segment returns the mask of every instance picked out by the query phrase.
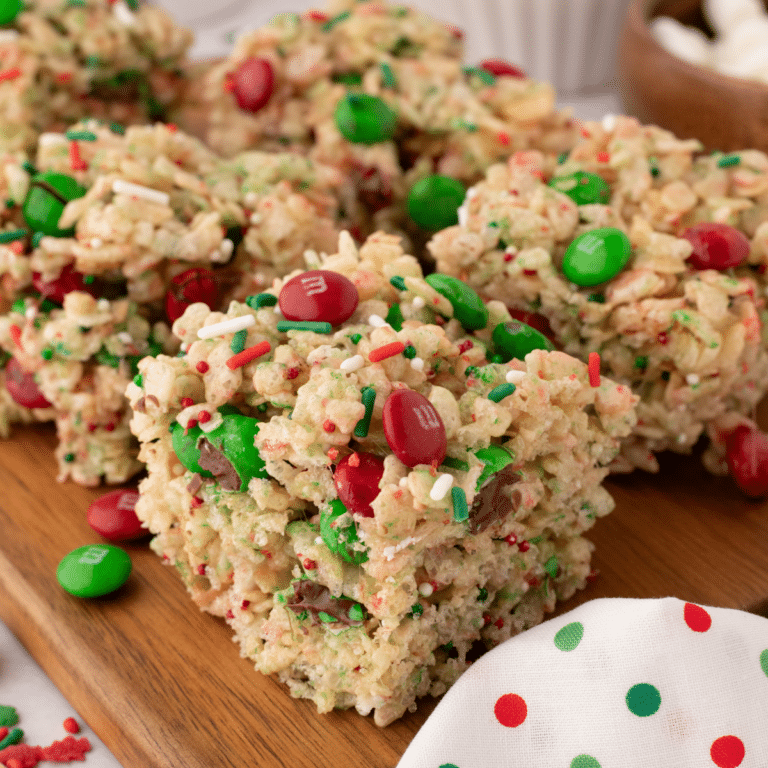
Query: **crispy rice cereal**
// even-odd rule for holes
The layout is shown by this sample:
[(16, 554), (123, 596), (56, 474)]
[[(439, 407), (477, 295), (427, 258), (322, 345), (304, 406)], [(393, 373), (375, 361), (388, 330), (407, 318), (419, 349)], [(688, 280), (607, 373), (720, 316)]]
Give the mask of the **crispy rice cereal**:
[[(178, 346), (166, 324), (158, 323), (151, 325), (140, 313), (138, 307), (127, 299), (116, 300), (96, 299), (86, 293), (74, 291), (65, 295), (63, 308), (43, 308), (38, 300), (18, 300), (13, 311), (0, 317), (0, 345), (5, 356), (4, 386), (0, 396), (0, 434), (7, 436), (11, 422), (55, 420), (58, 442), (56, 450), (60, 481), (71, 479), (83, 485), (124, 482), (142, 468), (137, 458), (137, 445), (129, 430), (130, 410), (124, 395), (126, 386), (136, 373), (139, 359), (162, 352), (173, 353)], [(16, 366), (33, 375), (35, 384), (24, 384), (27, 397), (31, 387), (49, 403), (50, 407), (26, 409), (14, 402), (5, 383), (6, 371)]]
[(128, 123), (144, 122), (161, 118), (164, 112), (178, 97), (184, 77), (185, 54), (192, 41), (192, 33), (176, 26), (165, 11), (147, 4), (138, 5), (134, 0), (82, 0), (64, 3), (57, 0), (31, 0), (9, 26), (0, 30), (0, 55), (4, 76), (0, 82), (0, 150), (32, 150), (41, 132), (57, 131), (86, 116)]
[[(521, 153), (490, 169), (485, 180), (469, 191), (457, 225), (436, 234), (428, 245), (440, 272), (460, 276), (483, 295), (546, 318), (561, 349), (586, 361), (590, 352), (600, 353), (604, 373), (631, 387), (640, 396), (637, 424), (613, 470), (659, 469), (654, 453), (664, 450), (688, 452), (706, 429), (714, 435), (720, 420), (734, 414), (750, 415), (766, 389), (768, 361), (761, 317), (764, 305), (756, 274), (747, 268), (733, 274), (712, 270), (694, 270), (686, 261), (693, 248), (688, 241), (676, 236), (685, 225), (711, 219), (716, 208), (751, 209), (756, 203), (744, 197), (728, 199), (729, 173), (717, 166), (716, 158), (694, 158), (696, 143), (679, 141), (666, 132), (619, 118), (615, 140), (589, 160), (584, 146), (575, 149), (557, 176), (585, 168), (604, 177), (612, 189), (609, 203), (577, 206), (571, 198), (548, 185), (541, 157), (536, 153)], [(628, 233), (633, 253), (622, 271), (600, 286), (579, 288), (562, 275), (564, 250), (580, 233), (601, 227), (614, 227)], [(755, 235), (752, 258), (757, 262), (761, 240)], [(644, 141), (653, 155), (655, 166), (641, 150)], [(715, 186), (721, 188), (721, 199), (714, 200)], [(593, 138), (603, 129), (595, 124)]]
[[(360, 303), (345, 323), (328, 333), (277, 329), (281, 318), (271, 307), (286, 281), (244, 304), (233, 301), (225, 314), (195, 303), (172, 327), (186, 355), (141, 360), (141, 376), (126, 390), (135, 414), (131, 423), (148, 470), (135, 511), (154, 535), (152, 549), (179, 572), (198, 607), (227, 620), (243, 653), (263, 673), (276, 673), (295, 696), (313, 699), (320, 711), (352, 707), (384, 726), (414, 707), (417, 696), (442, 694), (468, 666), (467, 653), (477, 639), (491, 646), (532, 625), (587, 582), (592, 545), (581, 535), (614, 505), (601, 483), (634, 421), (634, 395), (605, 378), (592, 387), (584, 364), (562, 353), (537, 350), (507, 365), (487, 364), (485, 339), (494, 325), (510, 318), (502, 303), (490, 301), (488, 327), (470, 338), (453, 315), (452, 305), (425, 282), (415, 259), (404, 254), (396, 237), (377, 233), (358, 250), (345, 232), (332, 257), (309, 255), (314, 266), (346, 275), (357, 288)], [(442, 465), (404, 464), (392, 450), (382, 416), (393, 391), (426, 397), (446, 430), (447, 456)], [(357, 478), (352, 486), (373, 488), (370, 514), (339, 504), (340, 465), (360, 466), (361, 461), (380, 463), (381, 481)], [(200, 328), (253, 317), (239, 346), (268, 352), (242, 366), (230, 365), (236, 332), (199, 339)], [(507, 459), (490, 471), (480, 457), (488, 446)], [(403, 320), (382, 321), (399, 299)], [(385, 345), (399, 342), (396, 353), (373, 363)], [(375, 393), (366, 429), (366, 391)], [(408, 431), (426, 427), (411, 415)], [(507, 397), (493, 396), (505, 384)], [(517, 383), (510, 395), (507, 376)]]
[[(289, 146), (322, 163), (337, 166), (348, 179), (343, 198), (350, 215), (363, 234), (378, 228), (413, 229), (404, 212), (404, 202), (412, 183), (435, 172), (469, 183), (476, 181), (488, 165), (518, 149), (539, 148), (554, 156), (574, 146), (579, 132), (567, 113), (557, 111), (552, 86), (523, 77), (495, 77), (484, 69), (464, 66), (458, 32), (412, 8), (384, 3), (343, 1), (332, 4), (327, 11), (278, 15), (269, 25), (240, 37), (229, 57), (209, 70), (198, 96), (202, 101), (191, 120), (182, 114), (177, 118), (183, 125), (186, 119), (194, 131), (202, 121), (205, 141), (224, 154), (247, 148), (273, 149)], [(377, 97), (396, 113), (394, 135), (367, 143), (346, 139), (337, 126), (334, 111), (347, 94)], [(254, 76), (243, 87), (237, 72), (257, 60), (265, 74), (267, 101), (241, 109), (243, 89), (253, 88)]]

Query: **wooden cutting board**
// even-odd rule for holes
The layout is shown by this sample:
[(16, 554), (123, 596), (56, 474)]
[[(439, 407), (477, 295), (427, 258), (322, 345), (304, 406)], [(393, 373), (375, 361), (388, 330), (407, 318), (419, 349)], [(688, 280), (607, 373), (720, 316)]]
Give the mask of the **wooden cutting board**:
[[(59, 560), (74, 547), (100, 540), (85, 521), (89, 502), (103, 492), (55, 482), (53, 429), (43, 425), (15, 429), (12, 439), (0, 442), (0, 615), (64, 694), (126, 768), (281, 768), (393, 768), (435, 703), (422, 702), (419, 711), (384, 729), (350, 711), (319, 716), (310, 702), (293, 700), (279, 683), (258, 674), (240, 656), (224, 622), (197, 611), (174, 572), (147, 549), (146, 541), (126, 546), (135, 567), (129, 582), (111, 597), (83, 601), (68, 595), (56, 584), (55, 571)], [(594, 597), (675, 597), (704, 604), (745, 609), (768, 615), (768, 503), (743, 500), (727, 478), (710, 478), (694, 458), (668, 456), (663, 459), (661, 476), (639, 474), (611, 479), (608, 484), (617, 501), (617, 510), (596, 524), (589, 537), (597, 546), (594, 562), (600, 575), (584, 592), (563, 606), (562, 612)]]

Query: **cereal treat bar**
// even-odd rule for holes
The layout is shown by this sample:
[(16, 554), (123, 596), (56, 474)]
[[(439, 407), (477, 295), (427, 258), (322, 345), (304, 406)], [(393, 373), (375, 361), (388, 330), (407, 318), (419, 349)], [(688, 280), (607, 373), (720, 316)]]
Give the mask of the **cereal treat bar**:
[(138, 359), (163, 352), (171, 354), (179, 347), (166, 324), (158, 323), (151, 325), (140, 313), (138, 307), (127, 299), (114, 300), (96, 299), (85, 292), (73, 291), (63, 296), (63, 307), (37, 300), (19, 298), (11, 312), (0, 317), (0, 345), (3, 355), (3, 388), (0, 392), (0, 434), (8, 435), (10, 422), (55, 420), (58, 440), (56, 451), (60, 481), (71, 479), (83, 485), (124, 482), (143, 467), (137, 460), (138, 446), (129, 429), (130, 410), (124, 395), (127, 385), (136, 373)]
[(592, 545), (581, 535), (614, 505), (601, 483), (634, 421), (635, 396), (626, 387), (592, 375), (583, 363), (561, 352), (518, 347), (505, 363), (488, 362), (491, 333), (512, 320), (502, 302), (482, 303), (475, 292), (451, 277), (423, 278), (417, 260), (403, 253), (398, 237), (377, 233), (357, 249), (348, 233), (342, 234), (337, 255), (310, 257), (313, 269), (293, 273), (244, 303), (232, 302), (225, 314), (195, 303), (173, 325), (185, 355), (141, 360), (139, 377), (126, 390), (134, 411), (131, 427), (140, 440), (149, 475), (141, 482), (136, 512), (154, 535), (152, 549), (179, 572), (198, 607), (227, 620), (243, 653), (262, 673), (275, 673), (294, 696), (312, 699), (321, 712), (352, 707), (384, 726), (414, 708), (417, 697), (442, 694), (468, 666), (467, 654), (478, 639), (491, 646), (532, 625), (587, 582)]
[(3, 68), (0, 78), (0, 150), (32, 150), (40, 134), (46, 131), (58, 131), (86, 116), (128, 123), (141, 123), (160, 118), (177, 98), (184, 78), (185, 54), (192, 41), (192, 32), (177, 27), (161, 9), (148, 5), (139, 6), (136, 0), (78, 0), (64, 3), (57, 0), (9, 0), (0, 19), (0, 58)]
[(10, 163), (5, 170), (10, 194), (5, 208), (9, 219), (0, 235), (2, 286), (6, 300), (13, 300), (23, 289), (34, 288), (43, 295), (83, 286), (86, 276), (103, 284), (97, 295), (125, 295), (162, 313), (164, 302), (171, 322), (193, 301), (203, 301), (214, 307), (232, 295), (246, 296), (258, 274), (265, 283), (296, 268), (305, 248), (332, 249), (338, 235), (336, 222), (338, 207), (332, 190), (340, 183), (336, 170), (318, 168), (305, 158), (286, 153), (246, 152), (226, 161), (170, 123), (118, 129), (87, 119), (64, 133), (43, 133), (33, 167), (27, 162)]
[(462, 64), (460, 32), (411, 8), (379, 2), (342, 1), (331, 5), (327, 12), (309, 11), (303, 14), (280, 14), (267, 26), (242, 36), (227, 59), (213, 66), (203, 80), (198, 111), (204, 111), (203, 135), (207, 143), (223, 153), (249, 148), (291, 147), (322, 163), (338, 167), (349, 181), (342, 189), (344, 205), (361, 235), (382, 227), (394, 231), (407, 230), (415, 237), (421, 229), (431, 231), (453, 223), (467, 183), (476, 181), (488, 165), (518, 149), (539, 148), (554, 156), (576, 144), (578, 129), (567, 113), (557, 111), (551, 86), (527, 78), (518, 68), (493, 59), (471, 68)]

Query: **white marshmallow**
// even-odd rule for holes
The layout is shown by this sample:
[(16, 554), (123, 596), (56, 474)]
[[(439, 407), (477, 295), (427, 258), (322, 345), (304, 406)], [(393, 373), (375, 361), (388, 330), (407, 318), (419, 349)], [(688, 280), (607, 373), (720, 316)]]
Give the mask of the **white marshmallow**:
[(759, 18), (765, 14), (764, 8), (760, 0), (703, 0), (702, 9), (705, 18), (714, 31), (719, 34), (725, 34), (730, 29), (744, 20)]
[(713, 53), (712, 45), (704, 33), (697, 29), (684, 26), (672, 18), (666, 17), (657, 17), (650, 24), (651, 33), (658, 43), (670, 53), (692, 64), (705, 65), (711, 61)]

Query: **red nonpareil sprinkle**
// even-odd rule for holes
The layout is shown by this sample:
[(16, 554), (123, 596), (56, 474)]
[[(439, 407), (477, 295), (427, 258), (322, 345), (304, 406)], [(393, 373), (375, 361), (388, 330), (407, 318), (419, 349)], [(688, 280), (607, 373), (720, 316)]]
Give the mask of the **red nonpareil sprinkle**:
[(203, 410), (198, 413), (198, 422), (202, 424), (202, 423), (206, 423), (211, 420), (212, 417), (210, 412)]
[(87, 425), (88, 432), (92, 433), (92, 432), (96, 431), (97, 427), (97, 425), (92, 423)]
[(205, 564), (201, 564), (199, 565), (198, 565), (196, 570), (197, 570), (198, 575), (205, 575), (206, 573), (206, 566)]
[(523, 269), (523, 274), (527, 276), (534, 276), (537, 274), (537, 270), (529, 269)]
[(499, 132), (497, 135), (498, 142), (504, 146), (508, 146), (510, 143), (510, 135), (504, 132)]
[(188, 421), (186, 429), (188, 430), (192, 429), (196, 427), (198, 423), (197, 419), (193, 418)]
[(464, 354), (466, 352), (474, 346), (472, 341), (467, 339), (458, 345), (458, 349), (460, 354)]
[(504, 626), (504, 622), (503, 619), (499, 618), (495, 623), (494, 621), (494, 626), (500, 629)]
[(529, 550), (530, 546), (528, 542), (524, 540), (519, 542), (518, 543), (518, 548), (521, 552), (525, 552)]
[(229, 358), (226, 362), (228, 368), (235, 370), (260, 357), (267, 353), (271, 350), (271, 346), (269, 342), (265, 340)]
[(483, 614), (483, 618), (484, 626), (485, 626), (489, 625), (492, 621), (492, 617), (488, 614)]
[(515, 534), (509, 534), (509, 535), (505, 537), (505, 542), (506, 540), (507, 544), (511, 546), (516, 544), (517, 542), (517, 538)]
[(13, 252), (17, 255), (21, 255), (24, 251), (24, 244), (21, 240), (17, 240), (8, 244), (7, 247)]
[(511, 262), (514, 258), (513, 254), (505, 254), (504, 257), (504, 261), (507, 262)]
[(246, 610), (249, 606), (250, 605), (250, 601), (246, 599), (244, 599), (241, 604), (241, 606), (240, 606), (242, 610)]
[(192, 508), (198, 508), (204, 504), (203, 499), (197, 496), (193, 496), (190, 503)]
[(601, 382), (600, 373), (601, 358), (599, 354), (595, 352), (590, 352), (588, 358), (588, 373), (590, 385), (592, 387), (599, 387)]
[(266, 558), (267, 560), (272, 559), (272, 553), (268, 550), (260, 550), (260, 554)]
[(336, 429), (336, 424), (329, 419), (326, 419), (323, 423), (323, 430), (328, 433), (333, 433)]
[(317, 568), (317, 563), (313, 560), (307, 558), (303, 560), (303, 565), (306, 570), (313, 570)]
[(74, 171), (83, 170), (87, 169), (88, 165), (83, 159), (80, 154), (80, 150), (78, 142), (73, 140), (69, 144), (69, 151), (70, 169)]
[(598, 162), (605, 163), (609, 162), (610, 158), (610, 154), (605, 151), (601, 151), (596, 154), (596, 158)]
[(596, 580), (600, 573), (598, 569), (592, 568), (586, 578), (587, 581), (592, 582)]
[(177, 132), (178, 128), (176, 124), (172, 123), (168, 123), (167, 122), (166, 127), (169, 132), (173, 133)]
[(339, 452), (337, 448), (333, 447), (331, 448), (330, 448), (327, 454), (328, 458), (333, 462), (334, 461), (338, 458)]
[(324, 13), (318, 10), (312, 9), (307, 11), (305, 15), (308, 19), (322, 23), (328, 21), (329, 17)]
[(402, 353), (406, 347), (401, 341), (396, 341), (371, 350), (368, 356), (370, 362), (378, 362)]
[(80, 727), (76, 720), (71, 717), (67, 717), (63, 722), (63, 726), (65, 731), (70, 734), (76, 734), (80, 732)]
[(0, 71), (0, 82), (8, 80), (12, 80), (21, 75), (21, 71), (18, 67), (14, 67), (7, 70)]
[(590, 138), (591, 134), (587, 129), (582, 127), (580, 131), (582, 137), (585, 138)]
[(228, 609), (225, 615), (227, 619), (234, 619), (234, 614), (231, 609)]
[(56, 78), (57, 81), (64, 84), (70, 82), (72, 79), (72, 73), (68, 72), (62, 72), (57, 75)]
[(22, 332), (20, 327), (16, 324), (12, 324), (9, 328), (9, 334), (15, 345), (20, 349), (22, 348), (21, 341), (21, 336)]
[(105, 430), (109, 432), (110, 432), (114, 431), (115, 427), (115, 425), (112, 421), (105, 426)]
[(199, 373), (203, 374), (207, 373), (210, 367), (208, 363), (204, 361), (199, 361), (196, 365), (196, 369)]
[(285, 375), (288, 380), (292, 380), (297, 378), (299, 376), (300, 372), (299, 368), (295, 367), (290, 367), (292, 368), (288, 368)]
[(658, 343), (662, 345), (666, 345), (669, 341), (668, 335), (666, 331), (662, 331), (657, 335), (657, 339)]
[(191, 406), (194, 404), (194, 400), (190, 397), (183, 397), (180, 399), (180, 403), (183, 409)]

